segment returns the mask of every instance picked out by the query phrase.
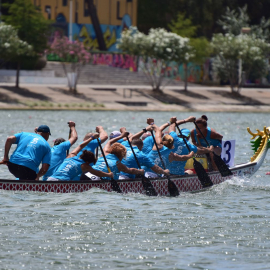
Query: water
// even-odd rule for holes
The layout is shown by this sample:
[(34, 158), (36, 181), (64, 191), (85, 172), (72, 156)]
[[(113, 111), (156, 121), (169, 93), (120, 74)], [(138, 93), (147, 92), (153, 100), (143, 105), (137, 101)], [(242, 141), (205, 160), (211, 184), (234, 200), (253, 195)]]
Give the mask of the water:
[[(180, 197), (174, 198), (164, 197), (152, 198), (137, 194), (120, 195), (96, 189), (84, 193), (60, 194), (0, 191), (0, 269), (178, 269), (270, 269), (270, 224), (269, 211), (270, 199), (269, 195), (270, 187), (269, 176), (264, 175), (269, 170), (269, 156), (265, 161), (257, 173), (251, 179), (235, 178), (201, 193), (182, 193)], [(76, 121), (80, 142), (86, 132), (94, 130), (95, 126), (100, 124), (109, 132), (125, 125), (130, 132), (135, 132), (143, 128), (147, 117), (154, 116), (156, 123), (165, 123), (172, 115), (177, 115), (179, 119), (193, 115), (199, 117), (200, 113), (100, 112), (50, 112), (20, 111), (1, 111), (0, 116), (2, 124), (0, 128), (1, 158), (6, 137), (20, 131), (31, 131), (40, 124), (49, 124), (52, 135), (48, 142), (52, 145), (54, 137), (68, 137), (67, 121), (72, 120)], [(237, 164), (247, 162), (252, 155), (249, 142), (250, 136), (246, 131), (247, 125), (254, 131), (268, 125), (268, 114), (207, 113), (209, 125), (224, 135), (225, 139), (236, 139), (236, 153), (235, 160)], [(5, 166), (1, 165), (1, 178), (12, 178)], [(186, 124), (185, 127), (192, 128), (192, 124)]]

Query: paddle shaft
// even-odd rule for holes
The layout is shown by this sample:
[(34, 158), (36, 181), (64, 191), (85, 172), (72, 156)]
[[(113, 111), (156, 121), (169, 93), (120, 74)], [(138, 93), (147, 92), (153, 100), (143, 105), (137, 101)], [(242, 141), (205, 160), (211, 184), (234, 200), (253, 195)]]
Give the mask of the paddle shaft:
[[(168, 189), (171, 196), (179, 196), (179, 191), (177, 187), (173, 181), (171, 180), (169, 175), (166, 175), (166, 176), (168, 180)], [(166, 167), (161, 155), (157, 144), (152, 130), (151, 129), (151, 134), (153, 139), (160, 159), (164, 170), (166, 169)]]
[[(213, 183), (211, 179), (209, 177), (201, 164), (193, 157), (193, 165), (199, 179), (203, 187), (208, 187), (213, 185)], [(185, 139), (177, 123), (175, 123), (178, 130), (181, 136), (184, 141), (189, 152), (191, 152), (190, 148), (187, 143), (186, 138)]]
[[(150, 180), (148, 179), (143, 175), (141, 175), (142, 180), (142, 184), (145, 190), (147, 195), (150, 196), (157, 196), (157, 193), (152, 184)], [(140, 170), (141, 168), (140, 163), (132, 146), (128, 136), (127, 135), (127, 139), (130, 147), (132, 151), (134, 157), (136, 161), (137, 165), (139, 168)]]
[[(68, 139), (72, 138), (71, 137), (71, 131), (72, 133), (71, 129), (71, 127), (69, 131), (69, 135)], [(67, 157), (69, 154), (69, 148), (67, 151)]]
[[(110, 169), (105, 155), (103, 149), (99, 140), (99, 138), (97, 138), (97, 139), (99, 146), (100, 149), (103, 157), (105, 161), (107, 168), (107, 169), (110, 174), (111, 170)], [(110, 179), (113, 180), (113, 178)]]
[[(112, 178), (111, 179), (111, 186), (112, 190), (118, 193), (122, 193), (122, 191), (119, 186), (117, 182)], [(107, 168), (108, 172), (110, 173), (111, 171), (109, 166), (105, 155), (103, 149), (101, 145), (101, 141), (100, 143), (99, 138), (97, 138), (97, 139), (99, 146), (100, 149), (103, 157), (105, 161)]]
[(182, 134), (182, 133), (177, 123), (175, 123), (176, 126), (181, 136), (184, 141), (187, 148), (189, 152), (191, 152), (190, 147), (188, 145), (186, 140)]
[[(232, 173), (230, 169), (229, 169), (227, 165), (221, 157), (214, 152), (213, 153), (213, 159), (218, 169), (222, 176), (223, 177), (227, 176), (232, 175)], [(194, 122), (194, 123), (196, 127), (199, 131), (204, 140), (208, 146), (209, 148), (210, 146), (210, 145), (201, 131), (196, 122)]]
[[(157, 144), (152, 130), (150, 131), (153, 138), (154, 142), (155, 145), (160, 159), (164, 170), (166, 169), (166, 167), (161, 155)], [(169, 180), (169, 175), (168, 178)]]
[(128, 136), (127, 135), (127, 140), (132, 151), (134, 157), (136, 161), (137, 165), (139, 168), (140, 170), (141, 168), (141, 167), (138, 159), (135, 153), (130, 141)]
[(206, 143), (208, 146), (209, 148), (210, 146), (210, 145), (201, 131), (196, 122), (194, 122), (195, 125), (198, 130)]
[(98, 146), (96, 149), (96, 159), (98, 159)]

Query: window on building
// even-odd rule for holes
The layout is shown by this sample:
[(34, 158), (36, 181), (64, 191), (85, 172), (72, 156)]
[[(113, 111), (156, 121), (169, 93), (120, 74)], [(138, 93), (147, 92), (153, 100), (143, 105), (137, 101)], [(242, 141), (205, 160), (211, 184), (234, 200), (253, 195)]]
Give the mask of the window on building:
[(62, 4), (63, 6), (67, 6), (67, 0), (63, 0)]

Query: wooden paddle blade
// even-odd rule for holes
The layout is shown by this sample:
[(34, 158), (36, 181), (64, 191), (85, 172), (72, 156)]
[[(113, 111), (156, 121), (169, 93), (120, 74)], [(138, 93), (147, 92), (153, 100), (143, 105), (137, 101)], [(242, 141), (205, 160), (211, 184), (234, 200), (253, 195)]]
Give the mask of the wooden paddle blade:
[(113, 191), (118, 193), (122, 193), (122, 192), (118, 184), (115, 180), (112, 179), (110, 182), (111, 182), (111, 187)]
[(170, 196), (175, 197), (180, 195), (179, 192), (179, 191), (175, 184), (172, 180), (168, 179), (168, 188), (170, 195)]
[(151, 196), (156, 196), (158, 195), (152, 184), (150, 180), (144, 177), (142, 177), (142, 183), (144, 188), (146, 192), (146, 195)]
[(195, 159), (194, 158), (194, 162), (193, 165), (196, 172), (199, 180), (200, 180), (201, 183), (204, 188), (207, 187), (209, 187), (213, 185), (213, 183), (203, 167), (202, 164)]
[(213, 159), (218, 169), (222, 176), (223, 177), (230, 176), (228, 175), (233, 175), (233, 174), (230, 169), (229, 169), (227, 165), (221, 157), (214, 153), (214, 155)]

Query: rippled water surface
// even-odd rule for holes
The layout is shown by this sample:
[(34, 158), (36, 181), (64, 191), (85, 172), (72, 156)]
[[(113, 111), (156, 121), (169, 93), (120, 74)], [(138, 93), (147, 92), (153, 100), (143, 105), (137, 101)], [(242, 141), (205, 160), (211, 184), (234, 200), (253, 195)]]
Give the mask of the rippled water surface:
[[(195, 193), (182, 193), (180, 197), (175, 198), (163, 197), (151, 198), (138, 194), (121, 195), (96, 189), (84, 193), (60, 194), (0, 191), (0, 269), (209, 269), (270, 269), (270, 220), (269, 216), (270, 204), (270, 177), (264, 174), (269, 171), (269, 157), (266, 157), (265, 162), (257, 173), (250, 179), (236, 178), (216, 186), (205, 192)], [(102, 125), (109, 132), (125, 125), (130, 132), (135, 132), (143, 128), (147, 117), (154, 116), (158, 125), (167, 122), (172, 113), (130, 112), (69, 112), (1, 111), (0, 148), (2, 158), (6, 137), (20, 131), (31, 131), (40, 124), (50, 125), (52, 135), (49, 141), (50, 145), (56, 137), (68, 137), (67, 120), (74, 120), (77, 124), (80, 142), (86, 132), (94, 130), (95, 126)], [(249, 143), (250, 137), (245, 128), (249, 126), (253, 131), (268, 126), (269, 118), (268, 114), (208, 113), (209, 125), (224, 135), (225, 139), (236, 139), (236, 148), (235, 163), (245, 163), (253, 155)], [(10, 179), (11, 177), (6, 167), (2, 165), (0, 169), (2, 178)], [(191, 113), (173, 113), (180, 119), (188, 117)], [(191, 123), (184, 126), (192, 129)], [(199, 118), (198, 112), (193, 115)]]

